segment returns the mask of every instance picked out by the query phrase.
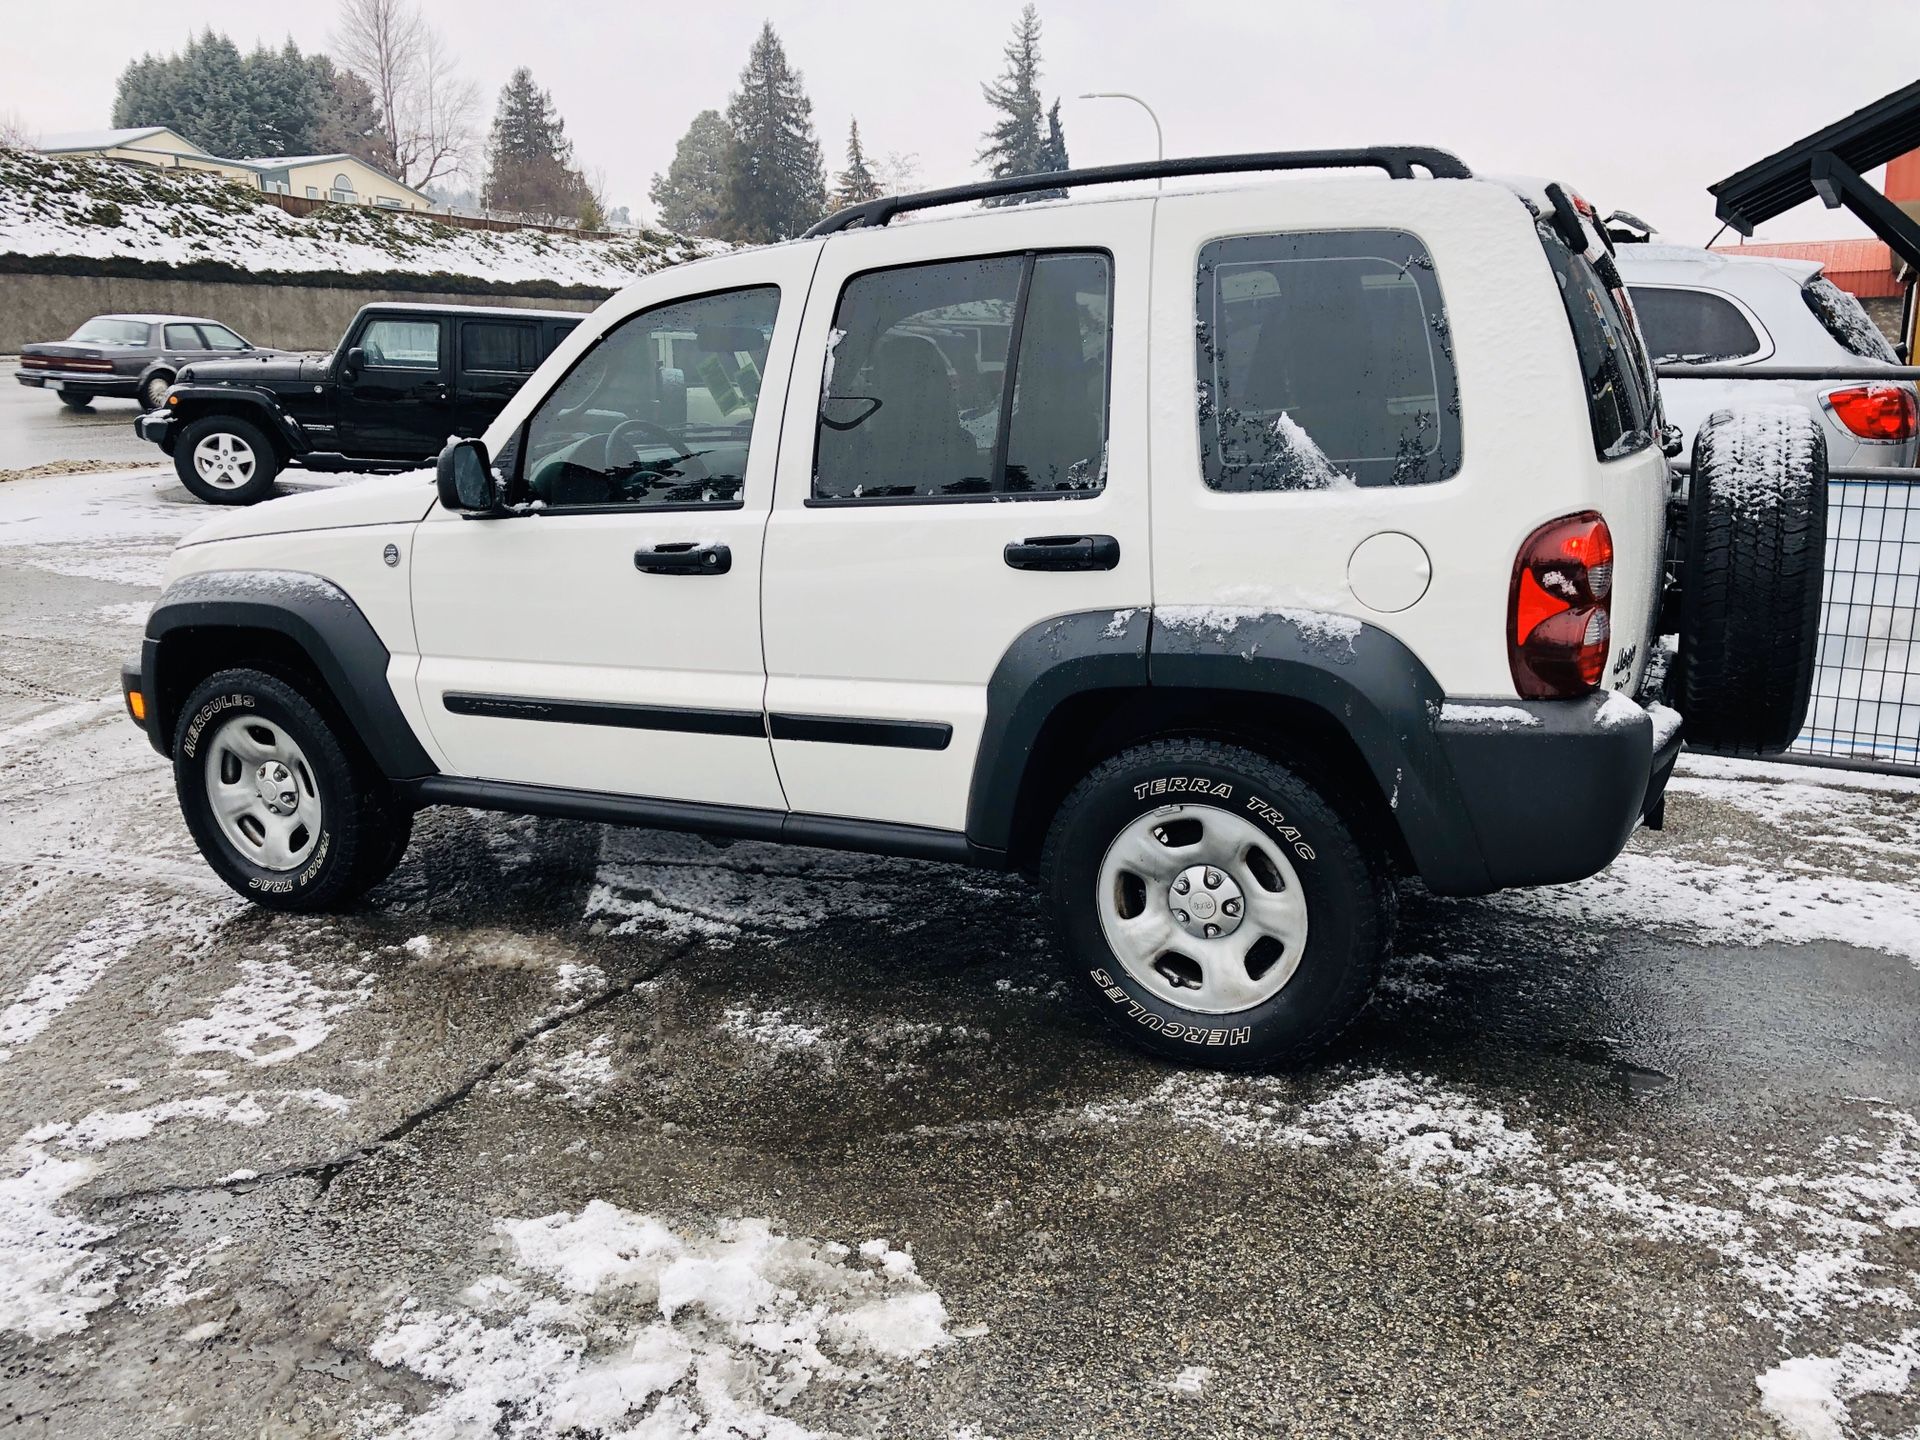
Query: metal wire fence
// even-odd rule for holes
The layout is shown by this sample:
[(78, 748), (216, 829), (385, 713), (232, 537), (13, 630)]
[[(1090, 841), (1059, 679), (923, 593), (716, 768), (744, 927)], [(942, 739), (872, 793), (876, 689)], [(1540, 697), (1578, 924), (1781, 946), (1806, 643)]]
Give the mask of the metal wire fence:
[[(1920, 773), (1920, 591), (1920, 468), (1847, 467), (1830, 469), (1826, 568), (1815, 680), (1805, 727), (1783, 758), (1814, 764)], [(1807, 366), (1706, 364), (1658, 367), (1661, 379), (1830, 380), (1920, 381), (1920, 365)]]
[(1830, 480), (1826, 572), (1816, 677), (1806, 725), (1790, 754), (1920, 768), (1920, 637), (1915, 628), (1920, 611), (1920, 481), (1847, 479)]

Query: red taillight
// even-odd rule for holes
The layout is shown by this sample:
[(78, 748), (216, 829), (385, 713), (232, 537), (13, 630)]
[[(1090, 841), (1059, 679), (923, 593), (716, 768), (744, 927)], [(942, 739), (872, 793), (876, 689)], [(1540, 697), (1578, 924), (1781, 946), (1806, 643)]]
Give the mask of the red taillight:
[(1610, 605), (1614, 552), (1609, 529), (1597, 512), (1585, 512), (1553, 521), (1534, 530), (1520, 550), (1514, 566), (1508, 616), (1508, 647), (1512, 678), (1520, 696), (1533, 699), (1568, 698), (1587, 693), (1600, 684), (1610, 646)]
[(1822, 399), (1838, 421), (1852, 434), (1863, 439), (1883, 441), (1897, 441), (1913, 438), (1920, 427), (1914, 392), (1904, 386), (1885, 384), (1862, 384), (1825, 392)]

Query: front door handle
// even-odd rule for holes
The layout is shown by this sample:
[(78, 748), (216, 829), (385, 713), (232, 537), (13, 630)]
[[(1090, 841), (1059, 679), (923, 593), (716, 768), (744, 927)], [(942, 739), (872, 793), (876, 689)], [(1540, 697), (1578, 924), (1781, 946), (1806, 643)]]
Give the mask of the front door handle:
[(1043, 571), (1112, 570), (1119, 564), (1120, 548), (1117, 539), (1109, 535), (1065, 535), (1036, 537), (1006, 544), (1003, 552), (1006, 565), (1015, 569)]
[(718, 575), (728, 573), (731, 568), (731, 548), (724, 544), (705, 544), (694, 542), (677, 542), (635, 551), (633, 564), (643, 573), (661, 575)]
[(438, 382), (431, 382), (418, 387), (416, 393), (420, 398), (428, 400), (446, 400), (449, 396), (449, 388), (447, 384)]

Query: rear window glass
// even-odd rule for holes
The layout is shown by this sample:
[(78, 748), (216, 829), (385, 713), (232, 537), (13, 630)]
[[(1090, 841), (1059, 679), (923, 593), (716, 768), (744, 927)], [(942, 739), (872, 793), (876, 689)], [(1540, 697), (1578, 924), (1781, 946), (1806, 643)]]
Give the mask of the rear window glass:
[(1836, 285), (1823, 275), (1817, 275), (1802, 288), (1802, 295), (1809, 308), (1833, 338), (1856, 357), (1887, 363), (1898, 363), (1896, 353), (1856, 298)]
[(1617, 299), (1588, 259), (1571, 251), (1549, 226), (1536, 227), (1560, 291), (1578, 356), (1596, 452), (1601, 460), (1611, 460), (1636, 452), (1652, 443), (1654, 402), (1649, 381), (1635, 359), (1636, 340)]
[(85, 322), (69, 339), (74, 342), (108, 345), (143, 345), (148, 343), (150, 326), (144, 322), (107, 318), (95, 318)]
[(537, 340), (532, 325), (482, 322), (462, 322), (461, 333), (463, 364), (467, 369), (500, 372), (530, 372), (537, 367)]
[(1754, 329), (1736, 305), (1724, 297), (1699, 290), (1656, 287), (1630, 287), (1630, 294), (1643, 337), (1655, 363), (1730, 361), (1758, 354), (1764, 347)]
[(1197, 273), (1198, 412), (1205, 483), (1214, 490), (1246, 492), (1428, 483), (1457, 474), (1461, 459), (1459, 402), (1449, 329), (1432, 259), (1423, 243), (1407, 232), (1386, 230), (1242, 236), (1203, 245)]

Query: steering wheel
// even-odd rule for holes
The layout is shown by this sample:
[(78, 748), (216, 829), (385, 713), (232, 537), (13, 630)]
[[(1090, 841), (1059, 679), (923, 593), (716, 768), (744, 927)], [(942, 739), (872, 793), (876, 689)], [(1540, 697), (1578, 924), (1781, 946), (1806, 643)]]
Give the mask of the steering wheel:
[(671, 449), (682, 459), (690, 459), (693, 453), (665, 427), (643, 419), (629, 419), (619, 423), (609, 432), (606, 442), (606, 462), (609, 468), (619, 464), (618, 447), (625, 445), (628, 463), (638, 463), (640, 459), (638, 449), (633, 442), (634, 435), (643, 435), (653, 442)]

